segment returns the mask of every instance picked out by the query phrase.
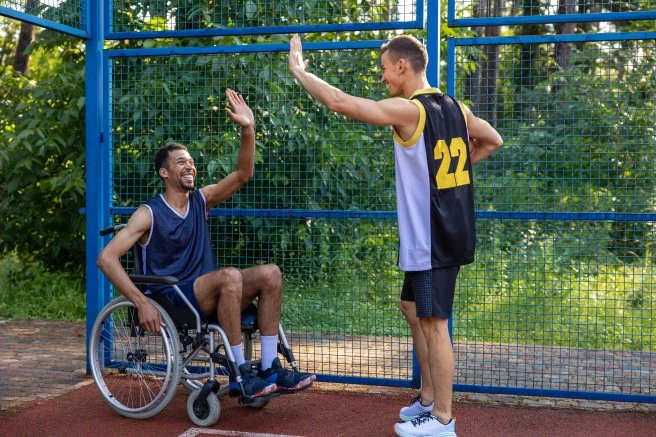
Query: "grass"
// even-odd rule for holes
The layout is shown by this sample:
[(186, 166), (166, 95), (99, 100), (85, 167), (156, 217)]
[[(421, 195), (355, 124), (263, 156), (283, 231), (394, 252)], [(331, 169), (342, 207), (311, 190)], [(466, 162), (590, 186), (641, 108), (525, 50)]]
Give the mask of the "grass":
[[(514, 255), (496, 253), (480, 257), (478, 262), (462, 269), (454, 309), (454, 335), (457, 340), (500, 343), (572, 347), (594, 349), (656, 351), (656, 267), (647, 263), (637, 264), (578, 262), (557, 263), (551, 258), (527, 257), (521, 260)], [(329, 335), (409, 336), (409, 330), (398, 309), (401, 275), (394, 266), (385, 271), (369, 277), (354, 275), (346, 267), (343, 274), (311, 280), (295, 277), (286, 277), (283, 322), (288, 330)], [(0, 318), (31, 318), (81, 321), (85, 319), (85, 295), (83, 278), (64, 272), (50, 272), (37, 263), (23, 263), (13, 253), (0, 257)]]
[(656, 351), (656, 268), (648, 262), (629, 263), (613, 262), (609, 259), (601, 265), (591, 260), (561, 259), (554, 251), (542, 250), (540, 255), (533, 254), (525, 258), (499, 254), (478, 261), (473, 267), (464, 269), (460, 281), (461, 293), (456, 299), (456, 314), (463, 315), (454, 322), (457, 337), (464, 340), (601, 349), (645, 351)]
[[(574, 262), (572, 258), (559, 262), (554, 253), (542, 251), (546, 256), (530, 256), (519, 260), (516, 254), (498, 253), (488, 257), (480, 256), (478, 262), (462, 268), (454, 306), (454, 335), (457, 341), (469, 341), (616, 350), (656, 351), (656, 267), (647, 262), (635, 264), (616, 262), (596, 263), (592, 260)], [(371, 284), (371, 278), (348, 274), (332, 278), (329, 286), (317, 284), (302, 292), (287, 293), (283, 315), (285, 326), (293, 326), (296, 331), (331, 334), (408, 336), (409, 332), (398, 308), (400, 278), (390, 274), (378, 284)], [(298, 290), (300, 283), (286, 285), (286, 290)]]
[(85, 282), (83, 277), (67, 272), (49, 272), (40, 263), (29, 263), (18, 259), (15, 254), (10, 253), (0, 256), (0, 318), (33, 319), (79, 321), (85, 320)]

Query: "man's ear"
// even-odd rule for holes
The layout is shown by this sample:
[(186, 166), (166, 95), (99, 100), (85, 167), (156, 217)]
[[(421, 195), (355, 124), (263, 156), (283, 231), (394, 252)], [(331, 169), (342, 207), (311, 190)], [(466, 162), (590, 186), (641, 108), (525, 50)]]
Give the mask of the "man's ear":
[(397, 62), (398, 73), (402, 73), (406, 71), (408, 67), (408, 63), (406, 59), (402, 58)]
[(168, 178), (168, 172), (166, 168), (164, 167), (160, 167), (159, 172), (158, 170), (159, 176), (163, 179), (165, 179), (167, 176)]

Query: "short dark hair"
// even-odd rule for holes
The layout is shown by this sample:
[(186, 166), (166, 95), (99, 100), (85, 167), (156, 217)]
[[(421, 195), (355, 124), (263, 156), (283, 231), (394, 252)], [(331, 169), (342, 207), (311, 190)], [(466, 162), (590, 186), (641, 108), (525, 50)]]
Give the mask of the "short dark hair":
[(177, 150), (181, 150), (188, 151), (188, 149), (183, 145), (175, 142), (171, 142), (157, 151), (155, 158), (155, 166), (156, 172), (159, 176), (159, 169), (163, 167), (167, 169), (169, 155), (171, 151)]
[(395, 63), (401, 58), (408, 60), (414, 71), (418, 73), (425, 71), (428, 61), (428, 55), (425, 45), (416, 38), (410, 35), (399, 35), (394, 37), (382, 45), (380, 51), (381, 55), (387, 52), (391, 61)]

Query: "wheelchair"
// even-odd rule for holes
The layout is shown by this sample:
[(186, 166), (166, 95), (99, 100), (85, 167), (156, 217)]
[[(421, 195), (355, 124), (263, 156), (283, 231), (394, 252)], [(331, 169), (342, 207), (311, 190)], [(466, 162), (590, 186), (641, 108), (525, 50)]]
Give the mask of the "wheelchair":
[[(218, 420), (221, 412), (219, 398), (227, 395), (238, 398), (238, 404), (257, 408), (264, 408), (278, 393), (256, 398), (245, 397), (241, 375), (232, 353), (226, 333), (219, 325), (205, 322), (176, 285), (178, 281), (174, 276), (154, 276), (134, 274), (129, 277), (143, 291), (148, 284), (164, 284), (172, 287), (187, 304), (187, 308), (176, 307), (165, 295), (155, 294), (149, 295), (154, 307), (158, 310), (165, 325), (158, 333), (147, 333), (140, 325), (137, 308), (123, 296), (113, 299), (100, 311), (93, 325), (89, 346), (89, 361), (94, 380), (103, 398), (117, 414), (134, 419), (146, 419), (154, 416), (164, 409), (173, 398), (181, 384), (190, 391), (187, 401), (187, 412), (192, 422), (199, 426), (213, 426)], [(242, 341), (245, 359), (255, 366), (260, 361), (252, 360), (253, 339), (257, 332), (256, 306), (252, 303), (242, 314)], [(294, 371), (298, 371), (295, 358), (282, 328), (279, 324), (277, 349)], [(132, 247), (134, 272), (142, 272), (138, 244)], [(127, 225), (119, 224), (99, 231), (101, 236), (117, 232)], [(237, 382), (239, 389), (231, 388), (230, 381)]]

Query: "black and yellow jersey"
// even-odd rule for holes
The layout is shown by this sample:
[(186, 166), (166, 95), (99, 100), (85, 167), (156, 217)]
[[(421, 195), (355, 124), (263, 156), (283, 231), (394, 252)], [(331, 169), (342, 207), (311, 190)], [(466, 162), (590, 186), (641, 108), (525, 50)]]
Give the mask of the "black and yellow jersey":
[(469, 150), (468, 133), (464, 108), (461, 103), (433, 88), (416, 91), (410, 100), (419, 107), (420, 115), (419, 123), (413, 136), (405, 142), (394, 132), (396, 178), (397, 210), (400, 244), (399, 251), (399, 267), (405, 271), (421, 271), (437, 268), (473, 263), (476, 238), (473, 193), (473, 176)]

